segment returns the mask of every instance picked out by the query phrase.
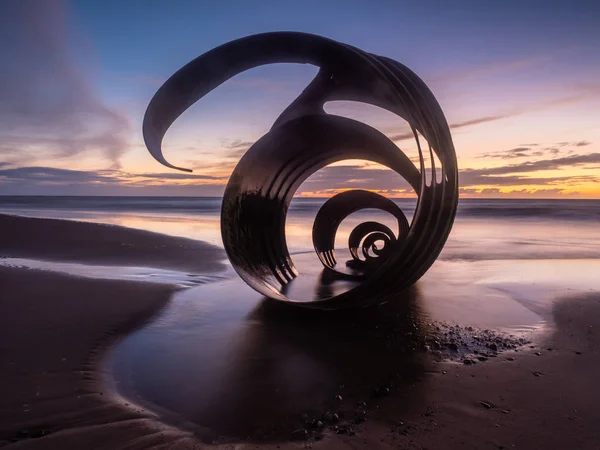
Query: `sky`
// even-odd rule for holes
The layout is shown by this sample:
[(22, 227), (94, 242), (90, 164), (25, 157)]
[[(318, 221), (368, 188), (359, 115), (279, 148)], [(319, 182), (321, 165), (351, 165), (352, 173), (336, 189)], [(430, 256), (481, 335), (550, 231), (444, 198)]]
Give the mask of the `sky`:
[[(195, 169), (189, 174), (164, 168), (149, 155), (144, 145), (140, 126), (148, 103), (161, 84), (186, 63), (214, 47), (237, 38), (268, 31), (300, 31), (322, 35), (401, 62), (420, 76), (436, 96), (450, 125), (458, 157), (461, 197), (546, 198), (600, 198), (600, 2), (594, 1), (388, 1), (303, 1), (65, 0), (1, 0), (0, 5), (0, 195), (131, 195), (220, 196), (239, 157), (271, 127), (272, 123), (318, 72), (310, 65), (276, 64), (247, 71), (226, 82), (185, 112), (168, 131), (162, 146), (165, 157), (174, 164)], [(296, 193), (302, 196), (326, 196), (351, 188), (368, 189), (399, 197), (414, 195), (399, 175), (366, 161), (344, 161), (322, 169), (307, 180)], [(352, 102), (332, 102), (325, 105), (326, 112), (360, 120), (382, 131), (413, 159), (416, 155), (415, 142), (404, 137), (408, 125), (395, 115), (375, 107)]]

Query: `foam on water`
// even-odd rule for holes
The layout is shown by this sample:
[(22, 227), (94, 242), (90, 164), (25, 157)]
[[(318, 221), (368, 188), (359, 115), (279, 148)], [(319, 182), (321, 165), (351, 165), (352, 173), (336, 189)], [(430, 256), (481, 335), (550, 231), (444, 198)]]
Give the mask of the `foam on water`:
[(0, 258), (0, 266), (5, 267), (24, 268), (57, 272), (77, 276), (91, 278), (151, 282), (157, 283), (172, 284), (180, 287), (187, 288), (206, 283), (225, 280), (233, 275), (233, 270), (226, 271), (219, 275), (203, 275), (163, 269), (128, 266), (116, 266), (88, 265), (76, 263), (54, 262), (20, 258)]

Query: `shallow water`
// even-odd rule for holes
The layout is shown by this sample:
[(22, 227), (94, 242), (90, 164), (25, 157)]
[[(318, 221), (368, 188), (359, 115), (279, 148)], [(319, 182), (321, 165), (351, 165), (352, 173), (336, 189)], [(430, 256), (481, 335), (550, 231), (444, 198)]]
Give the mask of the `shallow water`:
[[(474, 335), (489, 329), (526, 337), (552, 326), (552, 303), (561, 297), (600, 289), (600, 282), (594, 275), (600, 271), (600, 260), (525, 261), (524, 260), (476, 262), (462, 261), (439, 261), (413, 288), (399, 294), (396, 302), (366, 310), (329, 313), (288, 308), (262, 298), (238, 279), (200, 286), (176, 294), (171, 303), (151, 324), (128, 337), (115, 350), (110, 361), (117, 392), (128, 399), (162, 414), (166, 420), (189, 429), (209, 441), (220, 437), (267, 439), (289, 432), (290, 424), (302, 425), (301, 416), (317, 417), (325, 411), (348, 411), (360, 400), (371, 400), (373, 390), (383, 382), (397, 391), (401, 409), (422, 398), (417, 382), (431, 369), (423, 349), (428, 336), (436, 334), (435, 327), (441, 323), (460, 324), (471, 327)], [(298, 295), (319, 297), (319, 280), (314, 270), (307, 270), (292, 288)], [(336, 394), (345, 398), (343, 402), (334, 401)], [(349, 287), (342, 285), (329, 288), (343, 290)], [(570, 275), (568, 281), (556, 273)]]

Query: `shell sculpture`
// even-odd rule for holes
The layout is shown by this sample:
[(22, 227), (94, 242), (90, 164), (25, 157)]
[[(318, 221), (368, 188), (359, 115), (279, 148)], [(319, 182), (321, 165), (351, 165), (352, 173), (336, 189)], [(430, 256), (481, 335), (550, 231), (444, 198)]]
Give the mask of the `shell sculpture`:
[[(458, 173), (456, 156), (448, 124), (434, 95), (417, 75), (400, 63), (320, 36), (294, 32), (275, 32), (249, 36), (222, 45), (196, 58), (171, 76), (159, 89), (148, 106), (143, 123), (143, 134), (147, 148), (155, 159), (171, 169), (188, 170), (171, 165), (163, 156), (161, 145), (166, 131), (185, 110), (228, 79), (251, 68), (272, 63), (302, 63), (319, 67), (317, 75), (304, 90), (279, 116), (270, 130), (250, 147), (237, 164), (226, 187), (221, 209), (221, 231), (225, 250), (235, 270), (248, 285), (267, 297), (314, 308), (331, 309), (372, 305), (393, 300), (401, 290), (412, 285), (429, 269), (441, 251), (452, 227), (458, 203)], [(388, 167), (404, 178), (419, 197), (411, 224), (395, 202), (374, 192), (363, 190), (345, 191), (328, 199), (319, 210), (314, 221), (312, 236), (315, 250), (326, 271), (357, 281), (356, 286), (342, 294), (314, 301), (304, 301), (286, 297), (286, 285), (299, 275), (287, 247), (285, 231), (286, 215), (296, 189), (312, 174), (331, 163), (349, 159), (369, 160)], [(387, 137), (375, 128), (358, 121), (326, 113), (323, 104), (335, 100), (349, 100), (375, 105), (396, 114), (410, 125), (419, 153), (418, 167)], [(343, 268), (338, 267), (334, 250), (335, 236), (339, 225), (348, 215), (365, 208), (376, 208), (392, 214), (398, 221), (397, 231), (374, 221), (361, 222), (350, 234), (348, 246), (353, 259)]]

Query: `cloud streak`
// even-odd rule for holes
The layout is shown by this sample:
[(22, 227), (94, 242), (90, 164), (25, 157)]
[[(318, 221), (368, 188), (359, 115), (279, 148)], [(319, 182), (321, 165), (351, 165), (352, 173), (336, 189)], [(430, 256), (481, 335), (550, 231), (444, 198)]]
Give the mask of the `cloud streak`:
[(6, 0), (0, 3), (0, 27), (3, 31), (3, 37), (0, 41), (0, 88), (0, 152), (6, 160), (15, 162), (54, 158), (69, 158), (85, 153), (98, 153), (105, 157), (114, 168), (120, 167), (119, 161), (128, 146), (129, 123), (127, 118), (105, 104), (94, 90), (89, 80), (77, 66), (70, 48), (67, 33), (68, 25), (65, 3), (59, 0), (36, 0), (32, 1)]
[(566, 166), (572, 167), (576, 167), (589, 164), (596, 164), (600, 163), (600, 153), (589, 153), (591, 154), (574, 155), (558, 158), (524, 162), (519, 164), (514, 164), (498, 167), (482, 169), (464, 169), (460, 173), (473, 174), (498, 175), (518, 173), (534, 172), (544, 170), (550, 170), (562, 168)]
[(79, 195), (190, 195), (195, 196), (199, 195), (220, 196), (223, 192), (227, 177), (218, 177), (203, 175), (171, 173), (131, 173), (120, 170), (72, 170), (38, 166), (7, 168), (0, 164), (0, 188), (5, 195), (17, 194), (34, 195), (71, 195), (75, 192)]
[(561, 142), (549, 147), (541, 148), (538, 143), (526, 144), (519, 147), (507, 150), (485, 153), (477, 158), (484, 158), (513, 159), (527, 157), (539, 157), (547, 154), (556, 155), (564, 151), (573, 152), (566, 147), (582, 147), (592, 144), (587, 141), (579, 141), (577, 142)]
[[(548, 108), (569, 105), (600, 97), (600, 84), (593, 84), (580, 87), (578, 92), (567, 96), (542, 102), (535, 104), (518, 107), (504, 113), (484, 116), (448, 125), (451, 130), (465, 128), (482, 124), (489, 123), (533, 112), (546, 110)], [(387, 135), (393, 141), (400, 141), (414, 138), (413, 132), (403, 132), (397, 134)], [(586, 141), (581, 141), (574, 145), (581, 147), (591, 144)]]
[[(460, 184), (463, 189), (473, 188), (477, 192), (485, 194), (485, 188), (482, 192), (477, 186), (494, 186), (498, 189), (514, 186), (559, 186), (563, 188), (592, 183), (600, 183), (600, 176), (595, 174), (555, 176), (534, 176), (535, 172), (578, 167), (592, 167), (596, 164), (600, 164), (600, 153), (592, 153), (584, 155), (574, 155), (557, 158), (532, 161), (489, 168), (460, 170), (459, 177)], [(350, 188), (376, 189), (382, 192), (395, 194), (409, 192), (410, 188), (406, 182), (396, 174), (389, 170), (370, 169), (359, 166), (331, 166), (323, 169), (308, 179), (301, 188), (305, 193), (324, 194), (340, 191)], [(519, 152), (523, 149), (511, 149)]]
[[(465, 121), (456, 123), (449, 125), (449, 129), (458, 129), (472, 126), (476, 125), (495, 121), (510, 117), (516, 114), (507, 114), (505, 115), (496, 115), (486, 116)], [(405, 132), (403, 133), (397, 134), (389, 136), (390, 140), (395, 141), (400, 141), (414, 138), (414, 134), (411, 132)]]
[[(82, 195), (98, 194), (105, 195), (124, 194), (149, 195), (222, 195), (228, 176), (220, 176), (180, 173), (131, 173), (119, 170), (83, 171), (34, 166), (26, 167), (6, 168), (6, 164), (0, 164), (0, 186), (5, 194), (18, 193), (62, 195), (71, 193), (75, 190)], [(517, 187), (527, 186), (526, 192), (543, 191), (549, 195), (553, 188), (558, 192), (583, 184), (600, 183), (600, 177), (595, 173), (545, 177), (531, 175), (539, 171), (595, 165), (600, 164), (600, 153), (592, 153), (585, 155), (575, 155), (559, 158), (540, 160), (489, 168), (461, 170), (459, 176), (462, 192), (466, 194), (491, 195), (515, 186), (511, 192), (526, 194)], [(364, 189), (375, 190), (383, 194), (393, 196), (413, 194), (409, 184), (393, 171), (361, 166), (328, 166), (309, 177), (298, 191), (297, 195), (329, 195), (349, 189)]]

